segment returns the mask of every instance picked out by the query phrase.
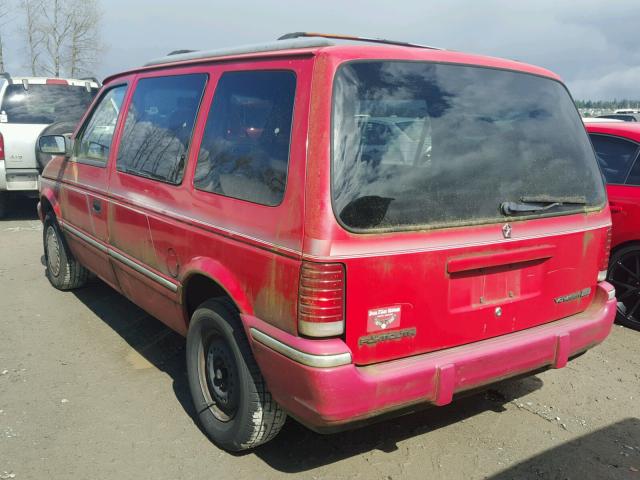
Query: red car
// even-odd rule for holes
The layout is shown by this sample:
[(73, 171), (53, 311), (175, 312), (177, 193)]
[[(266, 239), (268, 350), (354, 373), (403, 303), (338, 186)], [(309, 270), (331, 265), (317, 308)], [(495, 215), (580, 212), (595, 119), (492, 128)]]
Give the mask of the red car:
[(43, 172), (40, 207), (48, 279), (59, 290), (81, 287), (90, 271), (187, 338), (187, 371), (195, 408), (204, 431), (220, 446), (234, 451), (249, 448), (273, 438), (288, 414), (317, 431), (330, 431), (363, 422), (384, 413), (449, 403), (457, 393), (544, 368), (558, 368), (606, 338), (615, 316), (614, 288), (605, 281), (611, 220), (603, 181), (588, 138), (567, 89), (554, 73), (521, 63), (393, 42), (381, 45), (334, 44), (332, 39), (295, 34), (271, 44), (173, 55), (106, 79), (104, 87), (67, 146), (62, 136), (42, 136), (39, 148), (56, 155)]
[(639, 329), (640, 324), (640, 163), (638, 156), (640, 149), (640, 124), (624, 122), (600, 122), (594, 121), (585, 124), (607, 183), (607, 189), (613, 223), (611, 260), (609, 266), (608, 281), (614, 285), (618, 293), (617, 319), (621, 323)]

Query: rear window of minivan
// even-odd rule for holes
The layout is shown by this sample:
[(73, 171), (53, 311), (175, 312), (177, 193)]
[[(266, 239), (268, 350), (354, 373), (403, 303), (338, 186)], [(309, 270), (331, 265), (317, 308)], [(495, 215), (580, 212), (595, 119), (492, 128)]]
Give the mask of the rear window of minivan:
[(515, 219), (580, 212), (603, 207), (605, 199), (603, 183), (590, 143), (570, 95), (560, 82), (530, 74), (472, 66), (402, 61), (358, 61), (341, 65), (335, 77), (332, 120), (332, 201), (337, 218), (344, 227), (351, 231), (399, 230), (453, 226), (514, 220), (503, 214), (500, 207), (505, 202), (519, 202), (529, 198), (549, 198), (576, 199), (547, 210), (518, 215)]
[(4, 111), (9, 123), (26, 124), (50, 124), (61, 121), (74, 122), (80, 119), (98, 91), (95, 87), (88, 90), (83, 86), (77, 86), (57, 84), (29, 84), (26, 90), (21, 83), (7, 86), (0, 110)]

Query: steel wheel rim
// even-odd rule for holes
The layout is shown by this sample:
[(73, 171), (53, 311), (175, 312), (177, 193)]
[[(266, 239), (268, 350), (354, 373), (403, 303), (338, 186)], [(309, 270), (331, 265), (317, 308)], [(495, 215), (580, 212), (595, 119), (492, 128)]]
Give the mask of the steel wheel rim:
[(637, 324), (640, 323), (640, 250), (635, 250), (625, 254), (616, 261), (611, 267), (609, 271), (608, 280), (616, 289), (617, 295), (617, 310), (619, 314), (625, 318), (628, 322)]
[(50, 226), (47, 231), (47, 240), (46, 244), (47, 252), (47, 265), (49, 270), (53, 276), (57, 277), (60, 272), (61, 263), (60, 256), (60, 247), (57, 235), (53, 227)]
[(239, 387), (237, 369), (232, 351), (225, 341), (221, 336), (213, 334), (204, 341), (201, 362), (202, 371), (201, 384), (208, 408), (220, 422), (230, 422), (235, 416), (238, 408), (239, 398)]

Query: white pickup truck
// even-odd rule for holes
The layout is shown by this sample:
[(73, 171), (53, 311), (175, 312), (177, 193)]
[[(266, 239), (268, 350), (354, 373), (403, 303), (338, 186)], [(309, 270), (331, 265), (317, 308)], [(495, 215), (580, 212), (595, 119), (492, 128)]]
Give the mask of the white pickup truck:
[(36, 196), (39, 186), (39, 170), (36, 155), (36, 143), (38, 138), (49, 125), (60, 122), (75, 125), (80, 119), (96, 94), (100, 86), (96, 79), (67, 79), (36, 77), (12, 77), (5, 73), (0, 73), (0, 219), (6, 214), (9, 194), (16, 193), (28, 196)]

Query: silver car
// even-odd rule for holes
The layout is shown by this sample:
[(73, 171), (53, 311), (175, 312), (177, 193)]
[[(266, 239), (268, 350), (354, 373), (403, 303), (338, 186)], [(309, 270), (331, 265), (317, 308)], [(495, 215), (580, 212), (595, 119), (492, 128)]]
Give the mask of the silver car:
[(39, 171), (36, 156), (36, 142), (43, 130), (54, 123), (63, 122), (75, 125), (80, 119), (98, 91), (100, 84), (94, 79), (65, 79), (37, 77), (12, 77), (7, 74), (0, 74), (0, 218), (6, 214), (9, 193), (17, 193), (36, 196), (39, 185)]

